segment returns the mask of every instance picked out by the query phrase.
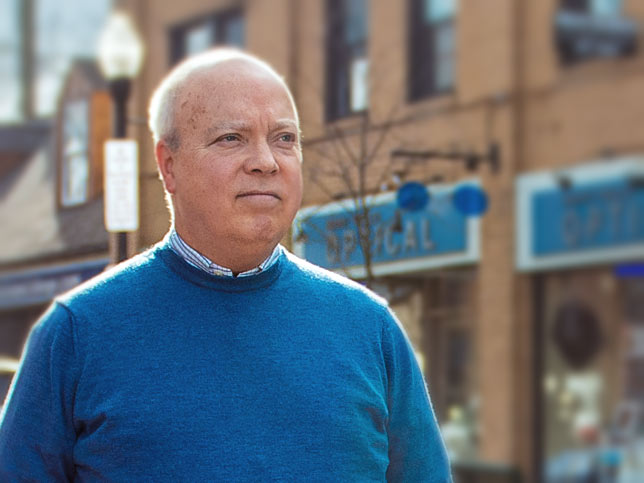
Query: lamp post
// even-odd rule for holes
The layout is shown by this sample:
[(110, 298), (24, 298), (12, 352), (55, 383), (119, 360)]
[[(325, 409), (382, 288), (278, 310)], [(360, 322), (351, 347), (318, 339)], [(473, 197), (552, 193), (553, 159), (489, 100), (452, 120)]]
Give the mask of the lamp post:
[[(481, 163), (489, 163), (492, 173), (497, 174), (500, 170), (501, 158), (500, 147), (495, 141), (488, 145), (488, 152), (478, 153), (470, 150), (466, 151), (455, 150), (451, 151), (430, 150), (422, 151), (403, 149), (395, 149), (390, 152), (390, 159), (401, 158), (405, 159), (408, 167), (411, 163), (423, 162), (435, 159), (463, 163), (467, 169), (471, 171), (476, 170)], [(481, 187), (473, 184), (466, 184), (457, 188), (452, 196), (452, 201), (457, 210), (466, 216), (480, 216), (488, 209), (488, 197)], [(402, 185), (398, 190), (397, 199), (400, 208), (413, 211), (424, 208), (429, 199), (426, 187), (422, 184), (417, 182), (409, 182)], [(393, 231), (402, 231), (400, 212), (397, 210), (393, 227)]]
[(405, 158), (410, 162), (414, 162), (435, 159), (441, 159), (453, 162), (462, 162), (468, 170), (475, 170), (480, 163), (488, 162), (493, 173), (497, 173), (500, 169), (500, 146), (496, 143), (489, 143), (487, 152), (483, 153), (478, 153), (470, 151), (445, 151), (431, 150), (421, 151), (402, 149), (395, 149), (390, 152), (391, 159), (398, 158)]
[[(129, 16), (121, 11), (114, 11), (110, 16), (99, 37), (97, 57), (100, 69), (108, 82), (113, 103), (114, 111), (112, 133), (114, 138), (121, 139), (126, 138), (126, 106), (130, 91), (132, 79), (137, 75), (141, 66), (143, 57), (143, 44)], [(115, 234), (117, 248), (116, 253), (116, 264), (127, 258), (127, 232), (118, 230)]]

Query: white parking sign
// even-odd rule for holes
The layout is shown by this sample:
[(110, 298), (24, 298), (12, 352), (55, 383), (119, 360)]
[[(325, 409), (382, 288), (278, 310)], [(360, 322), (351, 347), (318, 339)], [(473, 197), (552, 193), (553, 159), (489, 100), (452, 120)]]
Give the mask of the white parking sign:
[(122, 140), (108, 140), (105, 144), (104, 158), (105, 162), (104, 177), (104, 218), (107, 231), (114, 232), (136, 231), (139, 225), (138, 192), (138, 154), (137, 143), (133, 140), (124, 139)]

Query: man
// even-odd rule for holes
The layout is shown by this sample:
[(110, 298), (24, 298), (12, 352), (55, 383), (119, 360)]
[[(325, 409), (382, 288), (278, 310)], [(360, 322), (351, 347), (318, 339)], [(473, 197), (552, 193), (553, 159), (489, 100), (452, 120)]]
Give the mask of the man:
[(57, 300), (33, 329), (0, 425), (0, 480), (167, 481), (450, 481), (447, 459), (419, 368), (403, 331), (383, 301), (358, 285), (296, 258), (278, 244), (290, 226), (302, 198), (301, 157), (298, 116), (290, 93), (279, 75), (258, 59), (235, 51), (215, 50), (184, 62), (163, 81), (153, 96), (149, 115), (158, 165), (174, 213), (171, 233), (156, 246)]

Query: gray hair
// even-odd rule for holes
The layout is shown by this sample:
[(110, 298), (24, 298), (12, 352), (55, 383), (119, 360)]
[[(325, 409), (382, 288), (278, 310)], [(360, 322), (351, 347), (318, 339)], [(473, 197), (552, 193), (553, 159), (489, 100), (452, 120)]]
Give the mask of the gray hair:
[(149, 107), (149, 126), (155, 144), (162, 139), (167, 143), (170, 149), (175, 150), (179, 147), (180, 141), (174, 121), (176, 102), (181, 92), (181, 88), (189, 77), (200, 71), (205, 70), (225, 61), (236, 60), (244, 60), (258, 66), (270, 74), (283, 85), (293, 106), (294, 112), (297, 117), (296, 107), (291, 92), (283, 78), (266, 62), (252, 55), (233, 48), (216, 48), (190, 57), (175, 67), (160, 83), (151, 96)]

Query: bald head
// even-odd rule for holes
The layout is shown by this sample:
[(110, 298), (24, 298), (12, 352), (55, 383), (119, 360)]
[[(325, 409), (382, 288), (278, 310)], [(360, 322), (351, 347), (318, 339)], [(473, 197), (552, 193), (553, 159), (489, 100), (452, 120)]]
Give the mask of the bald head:
[(155, 156), (171, 208), (175, 229), (186, 243), (215, 262), (236, 272), (241, 272), (257, 266), (266, 259), (288, 230), (302, 199), (301, 151), (298, 120), (292, 98), (283, 80), (265, 63), (239, 52), (213, 51), (189, 60), (170, 73), (152, 97), (150, 124), (155, 137)]
[[(177, 149), (181, 143), (180, 131), (177, 127), (177, 114), (181, 106), (186, 101), (185, 96), (188, 86), (193, 86), (206, 76), (211, 80), (221, 81), (221, 89), (249, 77), (259, 80), (263, 79), (267, 82), (278, 83), (282, 86), (291, 103), (297, 119), (297, 112), (291, 93), (283, 79), (269, 64), (253, 56), (234, 49), (222, 48), (217, 48), (189, 58), (174, 68), (161, 82), (152, 95), (149, 107), (149, 125), (155, 144), (163, 140), (170, 149)], [(206, 91), (201, 95), (209, 95)]]

